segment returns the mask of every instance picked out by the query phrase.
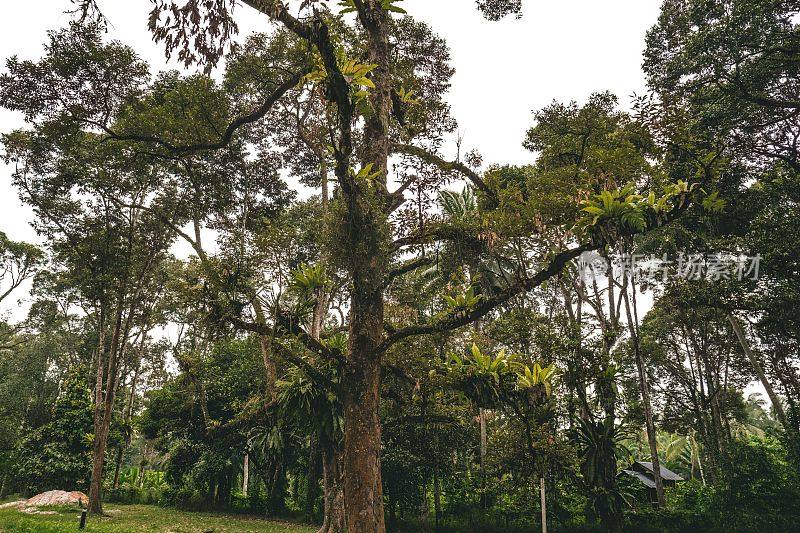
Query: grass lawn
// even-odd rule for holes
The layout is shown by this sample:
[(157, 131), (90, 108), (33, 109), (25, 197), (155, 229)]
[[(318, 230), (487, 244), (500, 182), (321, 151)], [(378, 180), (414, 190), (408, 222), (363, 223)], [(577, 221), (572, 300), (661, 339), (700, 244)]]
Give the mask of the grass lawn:
[[(106, 504), (105, 509), (110, 516), (99, 518), (89, 517), (85, 531), (90, 532), (116, 533), (141, 532), (186, 533), (244, 533), (249, 532), (272, 533), (312, 533), (316, 528), (283, 522), (275, 522), (252, 516), (181, 512), (176, 510), (152, 506)], [(80, 512), (73, 509), (57, 509), (58, 515), (30, 515), (22, 513), (15, 509), (2, 509), (0, 513), (0, 533), (60, 533), (78, 530)]]

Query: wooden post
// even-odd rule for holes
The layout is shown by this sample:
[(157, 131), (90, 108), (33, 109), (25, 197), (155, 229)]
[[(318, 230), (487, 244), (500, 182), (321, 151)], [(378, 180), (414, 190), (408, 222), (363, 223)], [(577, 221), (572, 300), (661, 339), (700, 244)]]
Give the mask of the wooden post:
[(487, 428), (487, 424), (486, 413), (484, 409), (480, 407), (479, 411), (480, 433), (480, 455), (481, 477), (481, 507), (485, 510), (487, 506), (486, 491), (486, 458), (488, 449)]
[(540, 480), (540, 489), (541, 511), (542, 533), (547, 533), (547, 520), (546, 499), (546, 495), (545, 480), (543, 476)]
[(247, 452), (244, 457), (243, 472), (242, 494), (246, 498), (248, 494), (249, 474), (249, 455)]

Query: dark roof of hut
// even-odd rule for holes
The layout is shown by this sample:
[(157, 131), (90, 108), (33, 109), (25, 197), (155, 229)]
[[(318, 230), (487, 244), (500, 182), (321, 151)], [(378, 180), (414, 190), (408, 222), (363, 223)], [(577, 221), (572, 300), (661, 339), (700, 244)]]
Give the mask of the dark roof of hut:
[[(684, 481), (683, 477), (668, 469), (661, 465), (660, 466), (660, 470), (662, 479), (670, 481)], [(634, 468), (636, 464), (641, 465), (645, 470), (646, 468), (648, 474), (652, 476), (654, 472), (652, 462), (637, 461), (639, 462), (634, 463)]]
[(628, 469), (621, 471), (624, 473), (636, 478), (647, 487), (652, 489), (655, 488), (655, 483), (653, 479), (642, 473), (638, 472), (634, 470), (629, 470)]
[[(651, 489), (655, 488), (654, 474), (651, 462), (637, 461), (632, 464), (629, 468), (622, 471), (619, 475), (626, 474), (637, 479), (646, 486)], [(660, 465), (661, 476), (664, 481), (670, 484), (679, 481), (684, 481), (683, 477)]]

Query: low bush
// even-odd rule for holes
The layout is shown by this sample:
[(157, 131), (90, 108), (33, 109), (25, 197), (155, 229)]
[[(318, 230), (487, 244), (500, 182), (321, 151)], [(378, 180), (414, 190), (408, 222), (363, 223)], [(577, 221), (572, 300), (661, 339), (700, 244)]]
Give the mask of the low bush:
[(122, 485), (116, 489), (113, 489), (108, 492), (106, 498), (109, 502), (129, 504), (158, 505), (164, 503), (164, 494), (162, 489), (154, 488), (143, 488), (127, 485)]

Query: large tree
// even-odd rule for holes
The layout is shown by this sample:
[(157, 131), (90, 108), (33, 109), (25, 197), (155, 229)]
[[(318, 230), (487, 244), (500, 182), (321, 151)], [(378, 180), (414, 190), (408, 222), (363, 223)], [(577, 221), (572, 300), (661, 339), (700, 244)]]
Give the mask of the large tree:
[[(0, 87), (4, 106), (22, 111), (39, 129), (65, 125), (90, 135), (101, 146), (127, 146), (129, 151), (171, 161), (172, 194), (187, 189), (192, 207), (202, 200), (202, 180), (210, 178), (217, 158), (250, 161), (241, 155), (249, 145), (257, 154), (274, 152), (291, 130), (306, 135), (312, 164), (331, 170), (336, 186), (325, 221), (326, 264), (342, 276), (346, 301), (347, 344), (340, 347), (321, 341), (280, 304), (265, 320), (241, 316), (247, 306), (234, 297), (214, 311), (237, 326), (266, 336), (291, 336), (317, 357), (340, 364), (340, 380), (334, 383), (295, 356), (294, 361), (341, 400), (345, 423), (342, 455), (344, 524), (348, 531), (385, 532), (380, 460), (381, 430), (378, 411), (382, 361), (395, 344), (417, 336), (449, 332), (472, 324), (558, 275), (568, 263), (585, 251), (602, 248), (619, 238), (665, 224), (687, 208), (694, 189), (683, 184), (667, 187), (663, 198), (627, 197), (617, 190), (605, 210), (591, 215), (574, 208), (575, 217), (558, 220), (558, 227), (545, 227), (536, 216), (518, 216), (532, 211), (514, 181), (494, 183), (461, 160), (449, 161), (437, 154), (449, 120), (441, 99), (450, 73), (440, 71), (447, 54), (440, 41), (405, 17), (397, 2), (389, 0), (347, 0), (335, 14), (322, 2), (304, 1), (295, 10), (277, 0), (245, 0), (241, 1), (281, 28), (263, 40), (280, 44), (237, 63), (235, 53), (225, 88), (200, 75), (177, 81), (164, 76), (150, 84), (130, 51), (113, 42), (105, 51), (96, 37), (82, 37), (90, 53), (72, 45), (75, 55), (60, 53), (52, 64), (15, 63)], [(386, 313), (393, 283), (436, 260), (429, 250), (448, 241), (470, 250), (470, 256), (513, 265), (497, 284), (484, 284), (479, 276), (455, 286), (448, 305), (435, 314), (411, 314), (389, 324)], [(149, 22), (154, 35), (183, 61), (213, 67), (224, 53), (236, 29), (232, 12), (239, 1), (176, 2), (157, 0)], [(451, 179), (467, 180), (478, 192), (479, 222), (463, 228), (438, 219), (425, 206), (425, 197)], [(208, 216), (216, 199), (192, 213), (173, 210), (172, 229), (181, 235), (178, 221), (194, 221), (195, 237), (184, 234), (203, 261), (199, 215)], [(479, 1), (478, 6), (492, 20), (520, 10), (520, 1)], [(232, 287), (255, 303), (253, 287), (236, 287), (237, 272), (222, 268), (216, 277), (223, 289)], [(597, 183), (574, 198), (576, 206), (580, 200), (621, 184)], [(140, 198), (126, 198), (121, 206), (136, 211), (153, 212)], [(276, 342), (273, 353), (292, 356)]]

